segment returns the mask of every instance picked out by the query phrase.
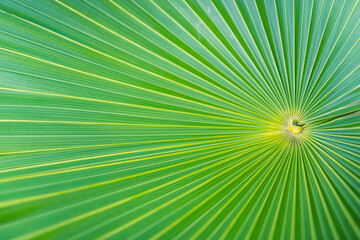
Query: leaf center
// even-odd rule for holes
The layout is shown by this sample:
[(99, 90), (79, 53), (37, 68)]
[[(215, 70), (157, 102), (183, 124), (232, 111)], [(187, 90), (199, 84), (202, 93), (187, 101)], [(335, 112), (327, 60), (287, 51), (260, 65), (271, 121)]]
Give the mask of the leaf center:
[(294, 134), (300, 134), (303, 130), (305, 128), (306, 124), (300, 124), (299, 121), (295, 120), (291, 120), (289, 123), (289, 127), (290, 131)]

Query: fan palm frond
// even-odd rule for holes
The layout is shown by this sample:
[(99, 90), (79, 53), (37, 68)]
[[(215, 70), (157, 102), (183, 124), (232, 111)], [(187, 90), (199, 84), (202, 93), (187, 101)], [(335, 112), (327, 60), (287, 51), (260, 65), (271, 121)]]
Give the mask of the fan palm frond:
[(69, 0), (12, 1), (2, 0), (0, 7), (0, 239), (356, 239), (360, 239), (359, 164), (360, 5), (358, 0), (301, 0), (297, 1), (235, 0), (224, 1), (196, 0), (73, 1)]

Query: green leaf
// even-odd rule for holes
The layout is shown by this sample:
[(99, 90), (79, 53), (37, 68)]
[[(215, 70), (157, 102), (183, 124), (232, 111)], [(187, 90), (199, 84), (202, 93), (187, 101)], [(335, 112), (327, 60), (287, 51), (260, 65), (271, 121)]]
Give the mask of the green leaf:
[(241, 1), (175, 0), (94, 1), (49, 0), (27, 1), (2, 0), (0, 7), (0, 239), (360, 239), (359, 103), (360, 57), (360, 5), (358, 0)]

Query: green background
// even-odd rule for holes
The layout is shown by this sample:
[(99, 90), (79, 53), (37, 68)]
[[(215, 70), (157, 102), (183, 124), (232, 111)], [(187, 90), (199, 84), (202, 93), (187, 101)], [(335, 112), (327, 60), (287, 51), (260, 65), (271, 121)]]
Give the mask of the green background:
[[(239, 1), (171, 0), (101, 1), (47, 0), (25, 1), (1, 0), (0, 8), (0, 239), (300, 239), (360, 239), (359, 141), (360, 19), (360, 3), (354, 0), (274, 0)], [(294, 119), (307, 124), (302, 133), (295, 135), (288, 131), (288, 122)]]

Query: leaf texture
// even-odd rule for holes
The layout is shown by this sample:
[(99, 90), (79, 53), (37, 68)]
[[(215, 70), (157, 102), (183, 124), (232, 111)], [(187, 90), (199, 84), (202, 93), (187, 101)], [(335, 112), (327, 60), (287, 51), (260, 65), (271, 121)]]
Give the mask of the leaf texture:
[[(360, 5), (358, 0), (301, 0), (297, 1), (235, 0), (131, 0), (86, 1), (54, 0), (20, 1), (2, 0), (0, 7), (0, 239), (360, 239), (359, 141)], [(293, 119), (307, 125), (300, 134), (294, 134), (288, 129)]]

